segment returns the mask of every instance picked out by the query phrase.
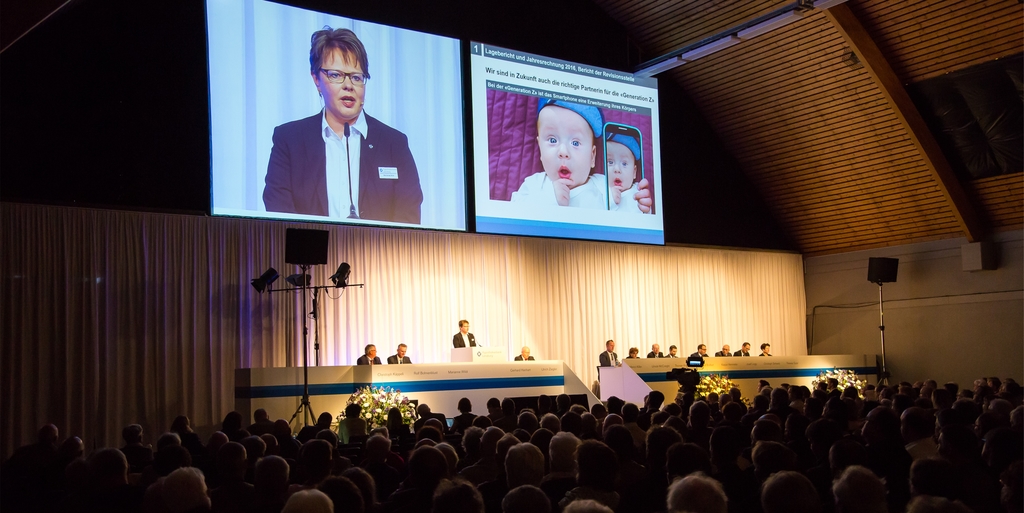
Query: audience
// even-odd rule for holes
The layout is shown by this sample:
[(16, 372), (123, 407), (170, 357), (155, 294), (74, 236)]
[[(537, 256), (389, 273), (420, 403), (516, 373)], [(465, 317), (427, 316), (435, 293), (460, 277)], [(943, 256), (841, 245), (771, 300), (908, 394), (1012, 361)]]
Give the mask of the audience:
[(271, 421), (267, 411), (255, 411), (253, 424), (243, 429), (241, 415), (230, 411), (204, 446), (183, 415), (149, 447), (139, 423), (122, 428), (123, 448), (96, 448), (85, 458), (87, 443), (72, 435), (62, 440), (55, 425), (42, 426), (35, 442), (13, 452), (0, 471), (2, 511), (121, 512), (221, 512), (344, 511), (376, 513), (432, 511), (485, 513), (668, 512), (991, 512), (1021, 511), (1024, 498), (1024, 447), (1022, 389), (1014, 380), (986, 378), (964, 388), (931, 380), (865, 389), (863, 398), (855, 389), (828, 382), (812, 391), (800, 385), (761, 386), (749, 409), (737, 389), (714, 399), (698, 399), (688, 390), (666, 404), (660, 392), (646, 397), (644, 407), (614, 399), (587, 409), (561, 396), (518, 411), (512, 399), (489, 401), (489, 416), (476, 416), (468, 399), (459, 400), (460, 415), (450, 431), (424, 404), (414, 449), (400, 411), (390, 412), (388, 426), (368, 430), (357, 407), (345, 412), (347, 424), (335, 432), (329, 412), (295, 437), (287, 420)]

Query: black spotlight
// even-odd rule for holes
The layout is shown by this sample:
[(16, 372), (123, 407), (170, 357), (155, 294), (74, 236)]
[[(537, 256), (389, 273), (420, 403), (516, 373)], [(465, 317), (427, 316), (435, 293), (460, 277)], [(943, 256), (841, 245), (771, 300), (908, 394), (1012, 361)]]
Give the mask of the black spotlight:
[(336, 288), (343, 288), (348, 286), (347, 282), (351, 271), (351, 266), (347, 263), (341, 263), (335, 274), (330, 277), (330, 279)]
[(251, 280), (252, 285), (260, 294), (275, 281), (279, 278), (279, 274), (275, 269), (271, 267), (258, 278)]
[(296, 287), (310, 286), (311, 276), (307, 274), (294, 274), (286, 277), (286, 282)]

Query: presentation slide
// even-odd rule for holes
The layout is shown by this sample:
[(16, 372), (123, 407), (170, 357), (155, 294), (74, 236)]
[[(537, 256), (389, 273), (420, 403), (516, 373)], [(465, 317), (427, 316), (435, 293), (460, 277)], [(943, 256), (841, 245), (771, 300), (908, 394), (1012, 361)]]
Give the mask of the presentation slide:
[(474, 42), (470, 42), (476, 224), (477, 232), (654, 244), (664, 244), (662, 207), (657, 80)]
[(460, 40), (330, 15), (264, 1), (208, 0), (206, 6), (209, 56), (211, 145), (211, 212), (218, 215), (454, 230), (467, 230), (466, 167)]

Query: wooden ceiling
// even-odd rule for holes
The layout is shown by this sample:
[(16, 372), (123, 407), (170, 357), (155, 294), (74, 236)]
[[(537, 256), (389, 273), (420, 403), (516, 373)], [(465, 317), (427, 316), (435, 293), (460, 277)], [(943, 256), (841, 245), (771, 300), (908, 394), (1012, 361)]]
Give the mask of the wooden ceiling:
[[(658, 75), (660, 79), (676, 81), (693, 100), (805, 256), (812, 256), (954, 237), (983, 240), (990, 232), (1024, 228), (1024, 172), (964, 182), (958, 180), (907, 94), (906, 85), (1023, 51), (1021, 4), (1016, 0), (965, 2), (960, 0), (930, 1), (852, 0), (827, 10), (811, 9), (798, 21)], [(794, 2), (773, 0), (593, 0), (628, 30), (647, 57), (656, 57), (711, 37)], [(858, 58), (850, 63), (851, 50)]]

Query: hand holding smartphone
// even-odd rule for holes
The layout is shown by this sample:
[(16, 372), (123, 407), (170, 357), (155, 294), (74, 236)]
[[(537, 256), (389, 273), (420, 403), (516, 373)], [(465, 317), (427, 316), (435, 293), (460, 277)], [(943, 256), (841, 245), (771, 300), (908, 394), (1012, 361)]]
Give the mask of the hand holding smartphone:
[(644, 179), (642, 152), (642, 135), (637, 128), (629, 125), (608, 122), (604, 126), (603, 146), (605, 159), (605, 175), (607, 182), (607, 209), (611, 210), (641, 213), (634, 196), (640, 181)]

